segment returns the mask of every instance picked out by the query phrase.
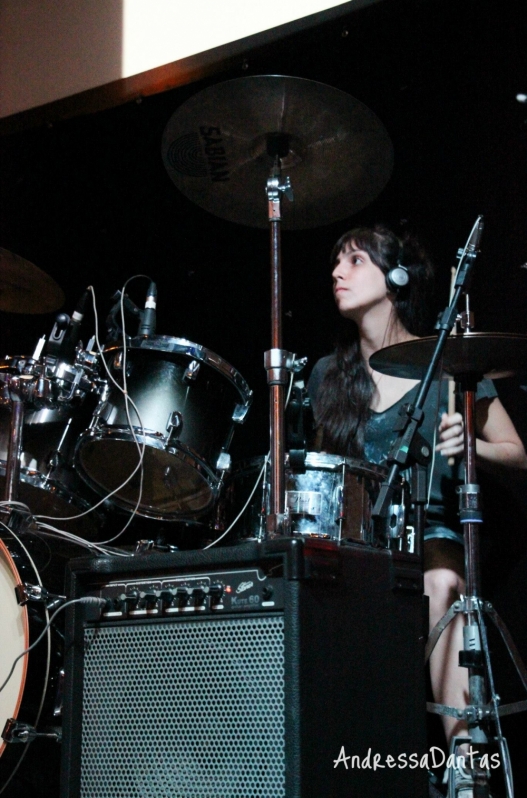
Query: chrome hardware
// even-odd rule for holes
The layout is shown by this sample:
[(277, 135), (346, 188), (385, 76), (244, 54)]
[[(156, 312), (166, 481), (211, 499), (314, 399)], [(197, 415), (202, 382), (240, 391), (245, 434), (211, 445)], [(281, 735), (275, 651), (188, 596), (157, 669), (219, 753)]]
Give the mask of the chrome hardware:
[(201, 364), (196, 360), (192, 360), (187, 367), (184, 373), (183, 379), (188, 382), (196, 380), (200, 370)]

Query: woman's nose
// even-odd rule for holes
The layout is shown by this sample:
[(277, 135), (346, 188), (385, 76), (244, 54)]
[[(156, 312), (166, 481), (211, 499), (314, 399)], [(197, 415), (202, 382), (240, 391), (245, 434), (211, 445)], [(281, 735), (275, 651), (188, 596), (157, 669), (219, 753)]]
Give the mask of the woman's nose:
[(336, 282), (338, 278), (343, 278), (344, 274), (344, 270), (342, 266), (342, 264), (338, 263), (334, 268), (332, 272), (332, 276), (333, 282)]

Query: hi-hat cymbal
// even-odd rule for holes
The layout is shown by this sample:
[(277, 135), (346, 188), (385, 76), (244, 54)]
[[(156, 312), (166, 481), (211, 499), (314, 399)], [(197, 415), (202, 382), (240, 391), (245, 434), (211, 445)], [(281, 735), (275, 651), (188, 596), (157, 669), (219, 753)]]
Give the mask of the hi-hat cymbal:
[(208, 87), (182, 104), (171, 117), (163, 133), (162, 154), (168, 174), (182, 193), (199, 206), (219, 217), (248, 226), (268, 227), (268, 215), (265, 191), (276, 151), (281, 156), (282, 174), (290, 177), (295, 201), (282, 200), (282, 226), (289, 229), (312, 228), (350, 216), (374, 200), (388, 182), (393, 166), (393, 149), (388, 133), (376, 115), (362, 103), (345, 92), (319, 82), (293, 77), (268, 75), (239, 78)]
[(64, 293), (52, 277), (30, 262), (15, 254), (0, 247), (0, 311), (28, 314), (36, 314), (53, 312), (63, 305), (65, 298)]
[[(527, 363), (527, 336), (518, 334), (476, 332), (470, 332), (463, 335), (452, 335), (447, 340), (442, 363), (443, 373), (447, 376), (457, 376), (471, 373), (493, 379), (509, 376), (516, 371), (525, 370)], [(379, 350), (369, 360), (370, 366), (375, 370), (388, 375), (413, 379), (422, 379), (429, 364), (437, 341), (437, 336), (430, 336), (401, 343)]]

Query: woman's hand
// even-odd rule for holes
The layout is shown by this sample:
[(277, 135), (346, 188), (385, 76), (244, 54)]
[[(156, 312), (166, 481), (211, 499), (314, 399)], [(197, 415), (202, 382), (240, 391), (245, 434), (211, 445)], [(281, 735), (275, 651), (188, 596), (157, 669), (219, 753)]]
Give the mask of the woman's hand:
[(449, 457), (462, 454), (464, 450), (463, 423), (462, 415), (457, 412), (450, 415), (446, 413), (442, 413), (441, 421), (438, 429), (440, 441), (435, 450), (445, 457)]

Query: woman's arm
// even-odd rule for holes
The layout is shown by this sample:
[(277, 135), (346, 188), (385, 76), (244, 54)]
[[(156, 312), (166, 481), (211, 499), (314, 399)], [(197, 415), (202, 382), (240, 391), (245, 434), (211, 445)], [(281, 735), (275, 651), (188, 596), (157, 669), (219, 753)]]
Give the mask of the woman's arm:
[[(476, 446), (477, 464), (483, 468), (493, 470), (495, 466), (519, 469), (527, 469), (527, 456), (521, 440), (507, 412), (498, 398), (481, 398), (476, 404)], [(435, 450), (447, 457), (454, 455), (463, 454), (463, 421), (460, 413), (449, 415), (444, 413), (439, 427), (440, 441)]]

